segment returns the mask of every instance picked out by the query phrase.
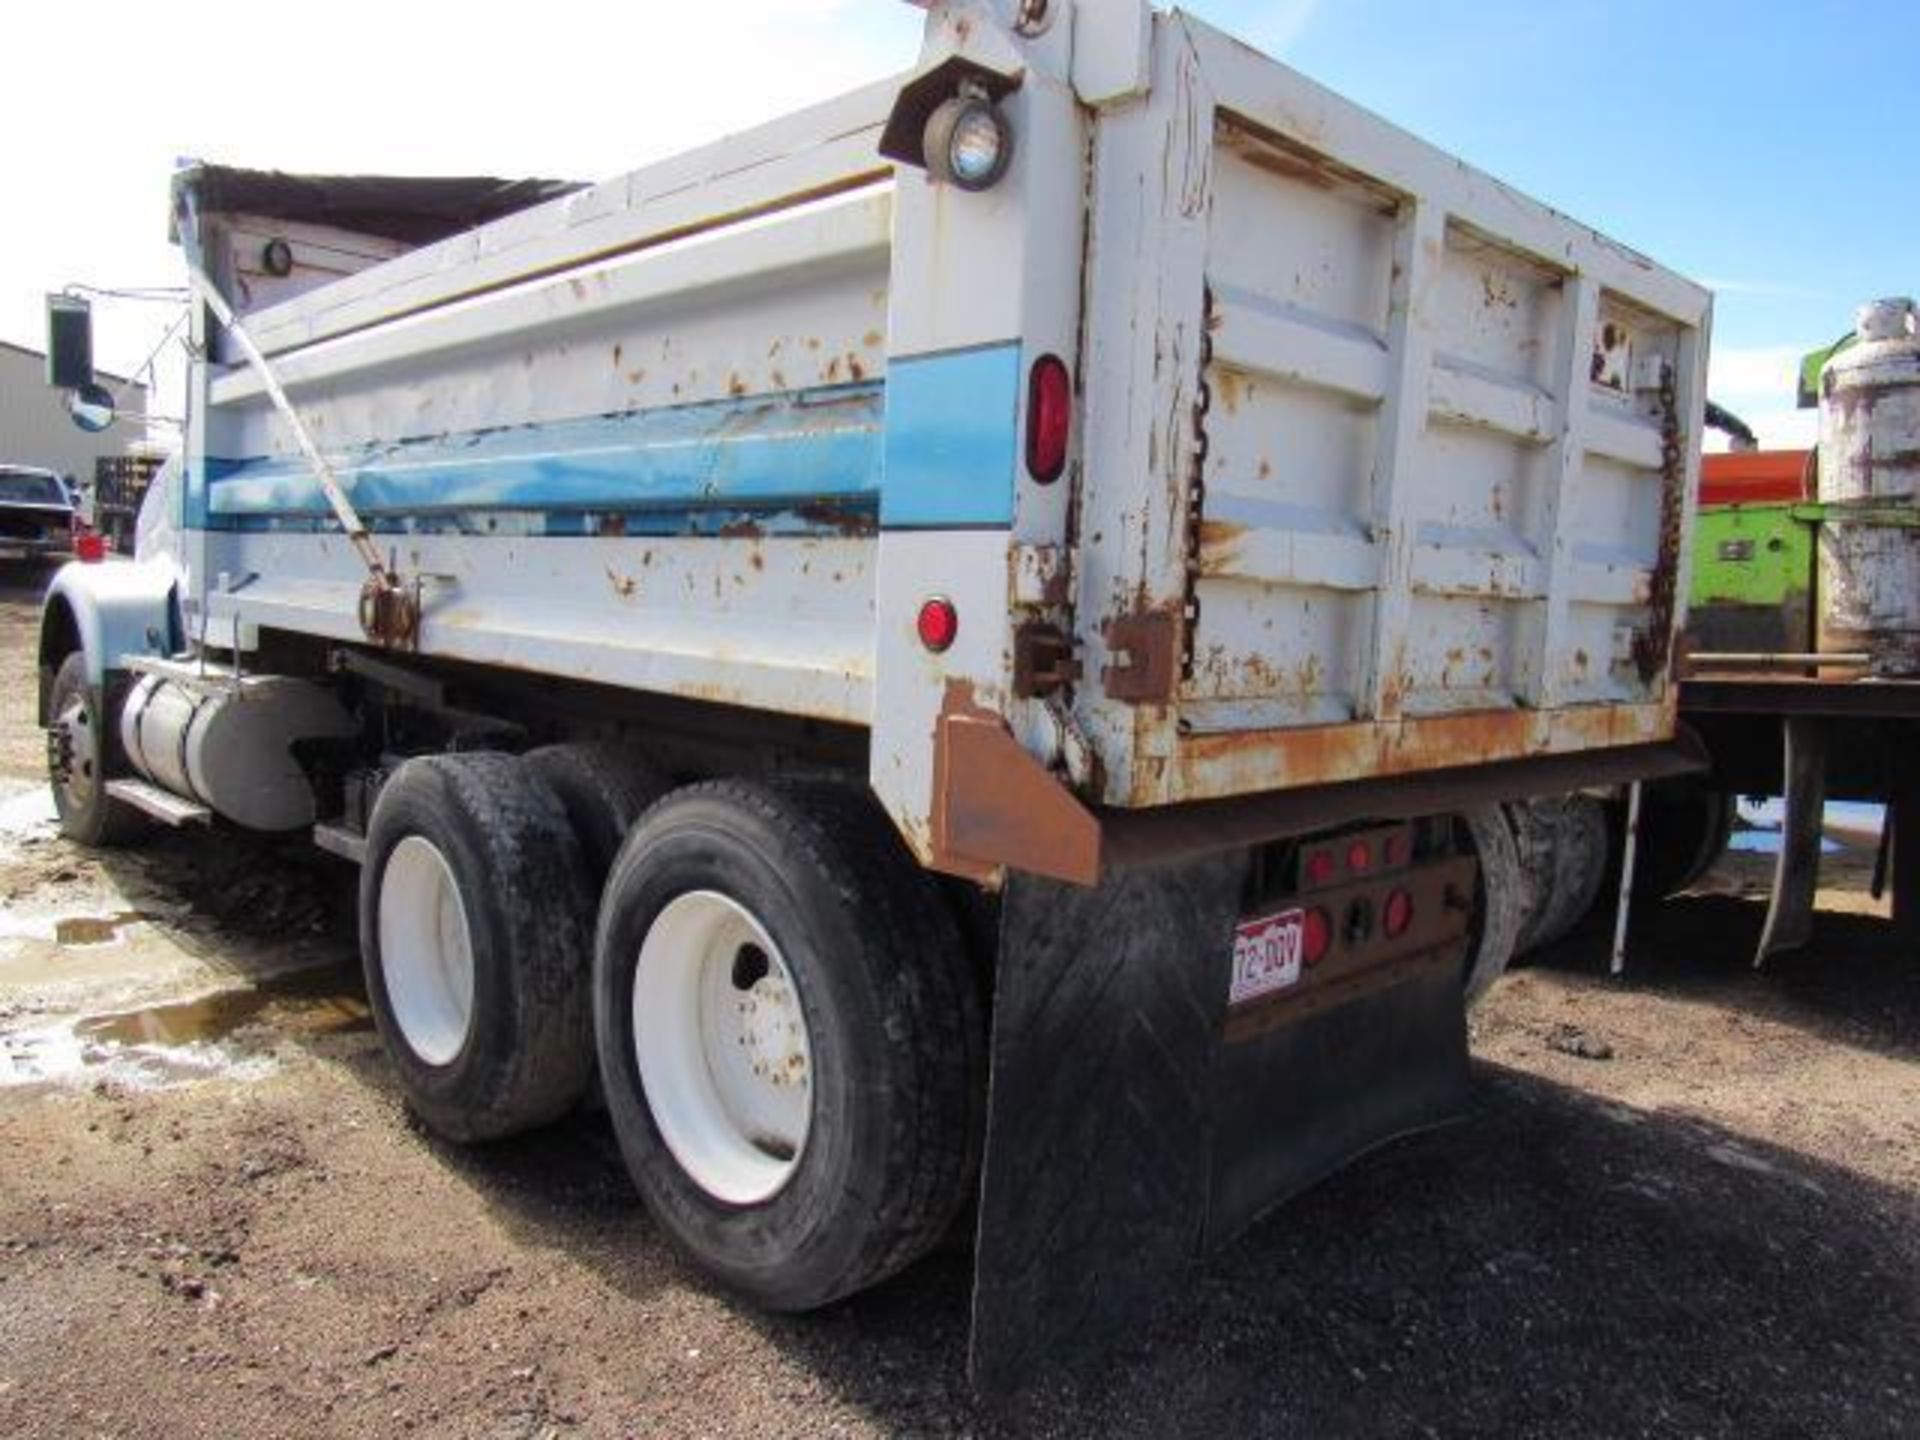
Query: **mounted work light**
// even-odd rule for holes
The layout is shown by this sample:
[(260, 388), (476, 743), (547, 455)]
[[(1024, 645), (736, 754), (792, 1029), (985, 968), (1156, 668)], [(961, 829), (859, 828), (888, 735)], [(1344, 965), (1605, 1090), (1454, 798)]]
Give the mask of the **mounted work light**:
[(1012, 129), (996, 104), (984, 95), (964, 93), (942, 102), (929, 116), (924, 133), (923, 148), (928, 173), (936, 180), (972, 192), (985, 191), (1003, 178), (1011, 159), (1013, 144)]

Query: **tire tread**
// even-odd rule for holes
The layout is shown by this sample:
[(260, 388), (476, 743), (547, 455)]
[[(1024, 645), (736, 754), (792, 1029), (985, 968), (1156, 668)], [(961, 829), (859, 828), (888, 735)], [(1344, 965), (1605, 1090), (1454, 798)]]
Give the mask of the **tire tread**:
[(609, 740), (571, 741), (543, 746), (527, 752), (521, 759), (554, 793), (566, 811), (596, 884), (605, 878), (626, 835), (642, 814), (667, 793), (671, 785), (663, 772), (638, 750)]
[[(869, 1192), (845, 1198), (865, 1211), (864, 1231), (835, 1274), (809, 1274), (803, 1287), (784, 1294), (755, 1286), (755, 1298), (778, 1309), (810, 1309), (875, 1284), (929, 1251), (944, 1238), (969, 1197), (984, 1132), (985, 1026), (975, 980), (951, 912), (865, 788), (829, 779), (727, 779), (702, 781), (676, 790), (656, 805), (628, 840), (607, 884), (608, 905), (623, 890), (649, 839), (686, 813), (718, 808), (740, 812), (771, 839), (784, 877), (827, 884), (834, 907), (857, 920), (867, 961), (875, 969), (890, 1096), (907, 1101), (892, 1108), (885, 1173), (870, 1178)], [(610, 920), (603, 906), (601, 933), (604, 946)]]
[[(361, 932), (370, 994), (378, 996), (377, 955), (378, 871), (393, 842), (418, 829), (415, 807), (437, 810), (476, 849), (488, 874), (478, 905), (494, 934), (510, 1002), (511, 1044), (464, 1062), (461, 1083), (448, 1095), (418, 1082), (403, 1053), (396, 1056), (411, 1107), (436, 1131), (463, 1144), (503, 1138), (555, 1120), (578, 1100), (592, 1076), (591, 1009), (586, 973), (593, 900), (577, 842), (561, 804), (517, 757), (491, 751), (409, 759), (388, 781), (375, 808), (361, 890)], [(390, 1052), (405, 1047), (395, 1025), (388, 1041)]]

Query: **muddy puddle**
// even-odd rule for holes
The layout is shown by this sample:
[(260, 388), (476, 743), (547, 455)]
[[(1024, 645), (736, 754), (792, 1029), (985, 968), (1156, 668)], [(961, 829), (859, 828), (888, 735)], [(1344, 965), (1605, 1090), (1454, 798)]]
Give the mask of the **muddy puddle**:
[(141, 911), (123, 911), (109, 916), (80, 916), (57, 919), (53, 925), (53, 938), (57, 944), (70, 947), (110, 944), (120, 939), (123, 927), (155, 917)]
[(107, 1080), (142, 1089), (213, 1078), (258, 1079), (277, 1068), (271, 1052), (275, 1040), (315, 1038), (371, 1028), (371, 1016), (355, 971), (330, 967), (132, 1008), (103, 1011), (64, 1021), (0, 1034), (0, 1088), (25, 1086), (42, 1088)]
[(177, 919), (176, 914), (163, 911), (121, 910), (102, 915), (54, 915), (23, 912), (0, 915), (0, 940), (39, 940), (70, 949), (112, 945), (121, 942), (129, 928), (140, 923)]
[(288, 1036), (315, 1036), (370, 1028), (372, 1015), (352, 976), (331, 971), (305, 972), (242, 988), (227, 989), (194, 998), (83, 1019), (72, 1028), (83, 1038), (111, 1044), (176, 1046), (223, 1041), (256, 1024)]
[[(273, 1072), (280, 1047), (371, 1026), (358, 971), (325, 928), (335, 899), (330, 876), (248, 858), (244, 862), (211, 844), (168, 857), (162, 845), (135, 864), (120, 856), (112, 864), (73, 852), (55, 833), (50, 795), (43, 788), (0, 799), (0, 1090), (15, 1095), (107, 1083), (145, 1090), (208, 1078), (247, 1079)], [(228, 922), (238, 922), (244, 938), (236, 942)]]

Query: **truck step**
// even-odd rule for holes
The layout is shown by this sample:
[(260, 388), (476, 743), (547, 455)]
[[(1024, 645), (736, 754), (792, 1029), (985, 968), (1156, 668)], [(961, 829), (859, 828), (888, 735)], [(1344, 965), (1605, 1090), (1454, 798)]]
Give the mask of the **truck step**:
[(364, 864), (367, 843), (365, 833), (340, 824), (322, 822), (315, 825), (312, 838), (317, 847), (357, 865)]
[(109, 780), (106, 788), (109, 796), (132, 806), (170, 826), (179, 827), (192, 823), (207, 823), (213, 814), (208, 807), (174, 794), (143, 780), (124, 778)]

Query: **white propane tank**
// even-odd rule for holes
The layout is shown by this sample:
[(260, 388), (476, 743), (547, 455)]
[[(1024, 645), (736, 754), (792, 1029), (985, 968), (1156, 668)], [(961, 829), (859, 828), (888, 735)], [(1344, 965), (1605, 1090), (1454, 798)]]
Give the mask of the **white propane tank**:
[(359, 733), (357, 724), (335, 695), (324, 687), (295, 677), (273, 676), (186, 678), (154, 673), (143, 676), (128, 696), (120, 720), (125, 755), (142, 775), (165, 790), (197, 801), (238, 824), (259, 830), (282, 831), (312, 825), (317, 817), (311, 783), (291, 752), (294, 742), (309, 739), (348, 739)]
[[(1920, 451), (1920, 315), (1910, 297), (1876, 301), (1859, 310), (1855, 343), (1831, 357), (1821, 374), (1818, 499), (1829, 508), (1819, 542), (1819, 649), (1824, 653), (1865, 653), (1875, 674), (1906, 676), (1920, 674)], [(1880, 512), (1848, 518), (1848, 509)]]

